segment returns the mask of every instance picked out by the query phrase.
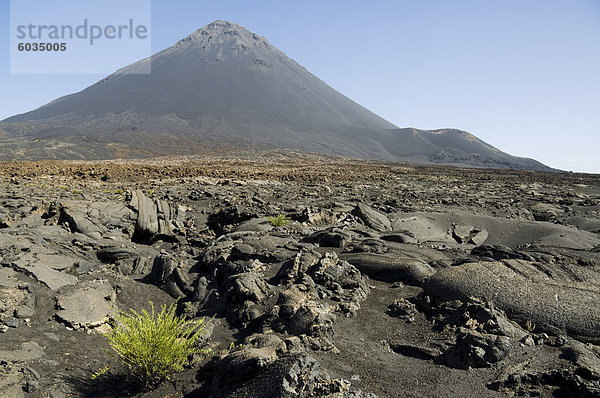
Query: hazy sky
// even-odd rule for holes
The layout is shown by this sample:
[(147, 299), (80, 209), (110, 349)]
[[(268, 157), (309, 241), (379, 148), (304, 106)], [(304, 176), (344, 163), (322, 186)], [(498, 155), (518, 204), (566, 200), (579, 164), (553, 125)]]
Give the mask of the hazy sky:
[[(350, 0), (328, 1), (243, 1), (153, 0), (152, 5), (152, 52), (164, 49), (195, 30), (219, 18), (236, 22), (261, 35), (335, 89), (398, 126), (428, 129), (451, 127), (466, 130), (502, 150), (514, 155), (532, 157), (552, 167), (575, 171), (600, 172), (600, 0), (530, 0), (354, 1)], [(0, 0), (0, 55), (0, 119), (33, 109), (63, 95), (79, 91), (105, 76), (98, 75), (9, 75), (9, 0)], [(123, 66), (135, 60), (122, 53)]]

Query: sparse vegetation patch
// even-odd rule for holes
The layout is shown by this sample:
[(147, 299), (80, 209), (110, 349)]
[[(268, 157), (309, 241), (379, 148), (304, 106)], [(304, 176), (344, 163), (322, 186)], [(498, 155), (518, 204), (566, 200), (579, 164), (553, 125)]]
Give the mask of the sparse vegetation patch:
[(122, 312), (114, 319), (112, 331), (107, 335), (110, 345), (130, 371), (131, 376), (138, 380), (146, 387), (154, 387), (178, 372), (183, 371), (185, 367), (190, 366), (195, 362), (194, 355), (202, 357), (208, 354), (208, 350), (203, 350), (198, 347), (198, 341), (205, 334), (206, 318), (191, 321), (178, 317), (175, 313), (175, 305), (167, 306), (163, 305), (160, 312), (155, 312), (154, 305), (150, 302), (151, 312), (144, 310), (138, 312), (132, 309), (128, 313)]
[(277, 227), (281, 227), (286, 225), (292, 221), (290, 218), (283, 214), (278, 214), (280, 215), (268, 217), (268, 219), (272, 225)]

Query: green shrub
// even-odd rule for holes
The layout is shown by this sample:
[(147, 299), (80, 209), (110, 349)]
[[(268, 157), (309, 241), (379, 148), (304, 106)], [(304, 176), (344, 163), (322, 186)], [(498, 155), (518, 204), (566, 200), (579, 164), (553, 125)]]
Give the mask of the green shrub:
[(285, 215), (281, 214), (278, 215), (273, 217), (268, 217), (268, 219), (272, 225), (277, 226), (275, 227), (280, 227), (284, 226), (292, 221), (292, 220)]
[(536, 327), (536, 326), (531, 320), (527, 320), (525, 324), (525, 328), (529, 333), (533, 333)]
[(122, 194), (125, 192), (120, 188), (116, 189), (112, 192), (115, 194)]
[(193, 321), (188, 321), (175, 315), (175, 305), (167, 306), (163, 305), (160, 313), (155, 313), (154, 304), (150, 302), (151, 312), (143, 310), (139, 313), (132, 309), (127, 313), (122, 312), (116, 316), (112, 326), (112, 330), (107, 335), (110, 345), (130, 371), (131, 375), (137, 379), (146, 387), (155, 387), (175, 373), (180, 371), (196, 362), (192, 358), (195, 354), (201, 358), (208, 353), (208, 350), (201, 350), (198, 346), (198, 341), (205, 333), (205, 318)]

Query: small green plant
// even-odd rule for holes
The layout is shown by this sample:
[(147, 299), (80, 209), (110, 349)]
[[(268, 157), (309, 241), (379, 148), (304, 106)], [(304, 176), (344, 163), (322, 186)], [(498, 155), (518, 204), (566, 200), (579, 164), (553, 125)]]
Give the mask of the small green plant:
[(120, 188), (116, 189), (112, 192), (115, 194), (123, 194), (124, 191)]
[(232, 351), (239, 349), (241, 349), (243, 345), (241, 344), (236, 344), (233, 342), (232, 341), (228, 347), (221, 350), (219, 354), (223, 356), (226, 355)]
[(278, 214), (280, 215), (268, 217), (268, 219), (273, 226), (280, 227), (284, 226), (292, 221), (292, 220), (285, 215), (283, 214)]
[(148, 190), (147, 188), (147, 193), (149, 196), (153, 196), (155, 192), (155, 190), (151, 188), (149, 188)]
[(92, 380), (94, 380), (103, 375), (107, 373), (110, 368), (111, 367), (107, 366), (105, 367), (100, 369), (92, 374), (90, 378)]
[(64, 190), (69, 190), (69, 187), (68, 187), (64, 185), (59, 185), (58, 188)]
[(70, 191), (74, 194), (81, 194), (81, 191), (76, 189), (72, 189), (74, 190)]
[(205, 328), (206, 324), (205, 318), (189, 321), (175, 315), (176, 308), (174, 304), (168, 307), (163, 305), (160, 312), (156, 313), (152, 302), (150, 302), (151, 312), (144, 310), (140, 312), (130, 309), (129, 313), (122, 312), (116, 316), (112, 326), (112, 330), (107, 335), (110, 345), (130, 371), (131, 375), (142, 383), (148, 389), (156, 386), (177, 372), (183, 371), (185, 367), (193, 365), (196, 361), (204, 358), (209, 354), (209, 350), (203, 350), (198, 347), (198, 341), (206, 332)]
[(530, 333), (531, 333), (535, 330), (536, 326), (531, 320), (527, 320), (525, 324), (525, 329)]

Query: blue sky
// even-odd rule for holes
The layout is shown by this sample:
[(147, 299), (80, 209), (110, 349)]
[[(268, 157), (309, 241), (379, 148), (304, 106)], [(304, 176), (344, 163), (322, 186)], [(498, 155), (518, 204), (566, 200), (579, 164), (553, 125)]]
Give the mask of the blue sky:
[[(261, 1), (243, 1), (153, 0), (152, 5), (152, 52), (162, 50), (197, 29), (219, 18), (238, 23), (261, 35), (335, 89), (398, 126), (428, 129), (451, 127), (466, 130), (507, 153), (535, 158), (550, 166), (573, 171), (600, 172), (600, 1), (596, 0), (408, 1), (399, 0)], [(78, 91), (101, 79), (104, 75), (10, 75), (9, 70), (9, 0), (0, 0), (0, 89), (0, 119), (36, 108), (59, 96)], [(122, 66), (134, 61), (125, 54), (118, 54)]]

